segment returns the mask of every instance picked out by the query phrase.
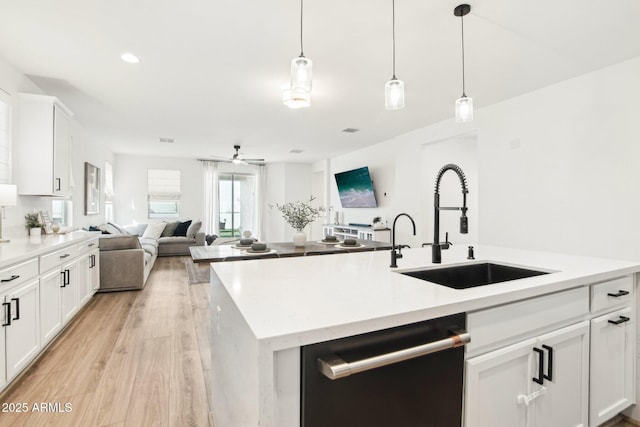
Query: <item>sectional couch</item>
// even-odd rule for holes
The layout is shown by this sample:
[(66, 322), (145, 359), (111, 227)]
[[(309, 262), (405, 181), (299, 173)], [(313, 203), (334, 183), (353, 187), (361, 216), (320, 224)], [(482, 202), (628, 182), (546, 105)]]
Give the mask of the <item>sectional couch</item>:
[(181, 222), (177, 221), (173, 223), (160, 223), (138, 224), (125, 227), (110, 223), (90, 228), (104, 232), (100, 239), (100, 291), (111, 291), (139, 289), (143, 288), (158, 256), (190, 255), (188, 247), (198, 245), (202, 246), (205, 242), (205, 233), (200, 231), (201, 223), (189, 221)]

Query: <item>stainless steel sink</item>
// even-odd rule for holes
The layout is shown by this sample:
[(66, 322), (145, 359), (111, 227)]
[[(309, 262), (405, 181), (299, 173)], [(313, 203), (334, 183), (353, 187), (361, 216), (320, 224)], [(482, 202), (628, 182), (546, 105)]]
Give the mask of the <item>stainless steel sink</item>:
[(399, 272), (402, 274), (449, 287), (457, 289), (464, 289), (520, 279), (541, 275), (548, 274), (548, 272), (487, 262), (483, 263), (468, 264), (449, 267), (435, 268), (413, 271)]

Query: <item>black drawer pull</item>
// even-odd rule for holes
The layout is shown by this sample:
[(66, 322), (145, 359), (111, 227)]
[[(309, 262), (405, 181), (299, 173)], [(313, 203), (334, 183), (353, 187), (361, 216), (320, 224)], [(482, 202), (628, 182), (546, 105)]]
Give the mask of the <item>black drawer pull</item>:
[(619, 319), (617, 320), (608, 320), (608, 323), (615, 324), (613, 325), (618, 325), (626, 322), (630, 320), (630, 318), (625, 316), (619, 316)]
[(16, 312), (15, 317), (11, 320), (19, 320), (20, 318), (20, 302), (19, 298), (12, 298), (11, 300), (16, 302)]
[(64, 270), (66, 271), (61, 271), (60, 273), (62, 276), (62, 288), (66, 287), (67, 283), (67, 278), (66, 280), (68, 270)]
[(3, 328), (5, 326), (10, 326), (11, 324), (11, 303), (3, 302), (2, 305), (6, 308), (5, 313), (5, 323), (2, 324)]
[(55, 178), (57, 186), (56, 190), (54, 191), (61, 191), (61, 178)]
[(66, 258), (70, 256), (70, 254), (63, 254), (65, 255), (61, 255), (60, 258), (61, 259), (62, 259)]
[(10, 282), (19, 278), (21, 276), (17, 275), (13, 275), (8, 279), (1, 279), (0, 282), (4, 283), (6, 282)]
[(617, 298), (623, 296), (629, 295), (629, 291), (621, 290), (618, 291), (618, 292), (614, 294), (615, 293), (608, 293), (607, 295), (611, 297)]
[(553, 381), (553, 351), (554, 351), (552, 347), (547, 345), (542, 345), (543, 349), (546, 349), (548, 352), (548, 359), (547, 374), (543, 374), (543, 378), (549, 380), (549, 381)]
[(95, 243), (91, 243), (87, 245), (90, 247), (95, 246)]
[(540, 349), (535, 347), (534, 346), (533, 351), (538, 353), (538, 377), (533, 377), (532, 380), (538, 384), (542, 385), (544, 381), (544, 352)]

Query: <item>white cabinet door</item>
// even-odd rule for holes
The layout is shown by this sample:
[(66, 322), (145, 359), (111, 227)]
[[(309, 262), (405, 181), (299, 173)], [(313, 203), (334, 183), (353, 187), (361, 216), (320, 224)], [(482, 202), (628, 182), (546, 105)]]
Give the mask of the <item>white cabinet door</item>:
[(4, 329), (6, 340), (6, 374), (9, 381), (15, 377), (38, 353), (40, 349), (39, 320), (39, 282), (37, 279), (12, 291), (5, 296), (5, 302), (10, 304), (10, 318), (5, 324)]
[(469, 427), (503, 426), (516, 427), (527, 427), (527, 405), (518, 402), (518, 396), (530, 396), (534, 388), (531, 379), (533, 375), (532, 368), (534, 356), (532, 349), (536, 342), (534, 338), (467, 360), (465, 364), (465, 377), (466, 381), (464, 405), (464, 426)]
[(99, 250), (100, 249), (96, 248), (91, 250), (91, 278), (90, 285), (91, 285), (90, 292), (92, 296), (100, 286), (100, 275), (99, 254)]
[[(535, 346), (542, 352), (536, 355), (542, 358), (543, 366), (543, 382), (542, 386), (546, 388), (546, 393), (534, 401), (530, 408), (532, 421), (531, 425), (542, 427), (586, 427), (588, 422), (589, 370), (589, 322), (585, 321), (539, 337)], [(534, 372), (534, 376), (538, 375), (538, 368)], [(533, 362), (538, 365), (540, 359)]]
[(40, 277), (40, 320), (41, 342), (42, 346), (48, 344), (51, 339), (55, 337), (62, 327), (61, 306), (61, 298), (62, 272), (58, 270), (54, 270)]
[(591, 372), (590, 422), (592, 426), (597, 426), (608, 420), (627, 407), (635, 402), (634, 382), (635, 378), (634, 370), (635, 324), (632, 308), (628, 307), (596, 318), (591, 320)]
[(78, 293), (77, 289), (79, 285), (80, 277), (79, 264), (79, 260), (77, 259), (62, 267), (63, 276), (62, 277), (61, 291), (62, 319), (63, 325), (66, 325), (74, 316), (78, 309)]
[(90, 252), (88, 251), (80, 254), (79, 263), (79, 277), (77, 289), (77, 298), (79, 307), (82, 307), (88, 300), (91, 296), (92, 260)]
[(466, 360), (465, 427), (507, 426), (512, 427), (570, 427), (587, 426), (587, 412), (589, 384), (589, 321), (584, 321), (535, 338), (527, 340)]
[[(2, 327), (0, 333), (0, 390), (4, 389), (8, 383), (6, 375), (6, 336), (5, 329), (8, 322), (9, 315), (7, 306), (3, 304), (1, 308), (1, 314), (0, 318), (2, 321)], [(0, 301), (4, 303), (4, 299)]]
[(53, 113), (54, 115), (54, 139), (53, 137), (54, 149), (53, 169), (54, 175), (54, 186), (53, 190), (54, 194), (67, 195), (71, 193), (71, 160), (71, 141), (70, 118), (59, 105), (54, 105)]

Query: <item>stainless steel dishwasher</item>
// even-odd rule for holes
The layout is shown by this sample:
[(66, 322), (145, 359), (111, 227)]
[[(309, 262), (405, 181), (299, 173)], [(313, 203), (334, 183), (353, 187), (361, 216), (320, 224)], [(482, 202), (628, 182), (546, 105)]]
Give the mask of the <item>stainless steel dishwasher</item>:
[(454, 315), (360, 335), (304, 346), (301, 352), (301, 427), (460, 427), (462, 410), (464, 353), (464, 345), (471, 339), (466, 331), (466, 314), (460, 313)]

